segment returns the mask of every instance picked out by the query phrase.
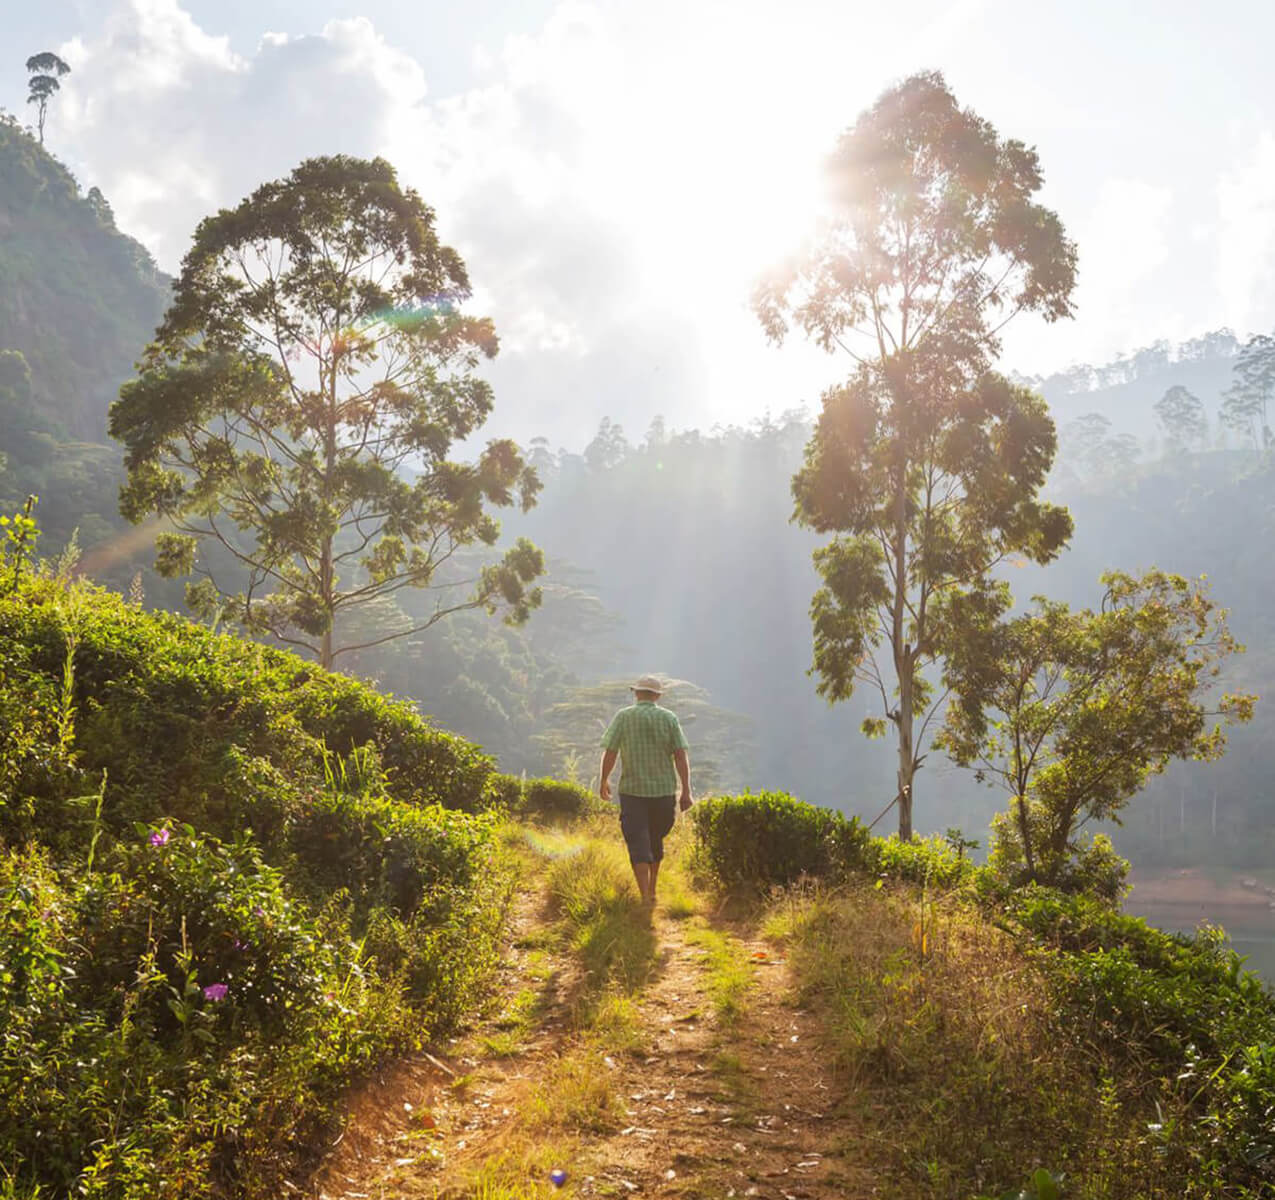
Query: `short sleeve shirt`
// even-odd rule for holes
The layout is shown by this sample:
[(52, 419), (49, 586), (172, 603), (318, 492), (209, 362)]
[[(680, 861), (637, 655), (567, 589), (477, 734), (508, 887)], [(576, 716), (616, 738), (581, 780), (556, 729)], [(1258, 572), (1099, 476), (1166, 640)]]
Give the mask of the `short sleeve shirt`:
[(621, 761), (620, 792), (628, 796), (674, 796), (678, 789), (678, 778), (672, 757), (676, 750), (689, 748), (676, 714), (650, 701), (639, 701), (616, 712), (602, 739), (603, 749), (618, 751)]

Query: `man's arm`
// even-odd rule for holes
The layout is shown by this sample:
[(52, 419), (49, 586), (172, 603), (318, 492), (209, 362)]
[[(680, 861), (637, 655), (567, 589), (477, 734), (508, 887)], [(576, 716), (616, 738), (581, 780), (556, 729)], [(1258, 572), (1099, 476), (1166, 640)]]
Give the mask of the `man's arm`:
[(606, 749), (603, 754), (601, 764), (599, 794), (602, 800), (609, 801), (611, 797), (609, 778), (618, 757), (618, 752), (613, 749)]
[(681, 795), (680, 806), (683, 811), (688, 810), (693, 802), (690, 780), (689, 767), (689, 757), (687, 749), (679, 748), (674, 751), (673, 756), (675, 766), (681, 782)]

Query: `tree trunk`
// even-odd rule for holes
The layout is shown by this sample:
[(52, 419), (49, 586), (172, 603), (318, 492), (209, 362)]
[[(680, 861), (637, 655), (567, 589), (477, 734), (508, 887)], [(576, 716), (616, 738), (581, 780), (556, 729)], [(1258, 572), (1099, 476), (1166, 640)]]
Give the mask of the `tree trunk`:
[(1036, 881), (1037, 877), (1034, 854), (1030, 833), (1030, 826), (1025, 795), (1018, 795), (1014, 801), (1014, 805), (1018, 821), (1020, 837), (1022, 842), (1024, 857), (1029, 880)]
[(913, 739), (913, 729), (911, 655), (906, 645), (902, 656), (905, 666), (899, 676), (900, 692), (898, 732), (898, 771), (899, 837), (901, 841), (910, 841), (913, 836), (912, 811), (912, 790), (915, 762)]
[(895, 595), (893, 599), (891, 636), (894, 662), (899, 689), (899, 704), (897, 713), (899, 837), (901, 841), (910, 841), (913, 835), (912, 810), (915, 761), (913, 738), (913, 657), (911, 647), (906, 643), (905, 608), (907, 581), (907, 564), (906, 467), (901, 464), (896, 468), (895, 485), (894, 578)]
[[(322, 541), (320, 572), (321, 601), (327, 617), (327, 623), (322, 635), (320, 658), (321, 666), (331, 671), (333, 660), (334, 586), (333, 535), (327, 532)], [(336, 465), (338, 353), (334, 350), (328, 373), (328, 409), (325, 433), (325, 465), (321, 492), (326, 519)]]
[(320, 583), (323, 603), (327, 611), (328, 623), (322, 634), (320, 652), (320, 664), (324, 669), (331, 670), (333, 661), (333, 632), (332, 627), (333, 615), (331, 602), (333, 582), (332, 540), (329, 536), (323, 541), (320, 566)]

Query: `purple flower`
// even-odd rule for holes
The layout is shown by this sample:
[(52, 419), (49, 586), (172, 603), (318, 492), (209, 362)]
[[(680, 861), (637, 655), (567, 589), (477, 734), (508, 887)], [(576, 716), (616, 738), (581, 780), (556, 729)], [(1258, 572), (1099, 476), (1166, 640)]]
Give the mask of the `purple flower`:
[(228, 985), (221, 983), (209, 984), (203, 988), (203, 994), (206, 999), (213, 1001), (220, 1001), (226, 998), (229, 990)]
[(169, 840), (171, 835), (169, 829), (165, 827), (153, 832), (149, 836), (149, 841), (152, 846), (160, 847), (165, 845)]
[(236, 938), (233, 943), (235, 949), (241, 951), (248, 949), (248, 944), (241, 940)]

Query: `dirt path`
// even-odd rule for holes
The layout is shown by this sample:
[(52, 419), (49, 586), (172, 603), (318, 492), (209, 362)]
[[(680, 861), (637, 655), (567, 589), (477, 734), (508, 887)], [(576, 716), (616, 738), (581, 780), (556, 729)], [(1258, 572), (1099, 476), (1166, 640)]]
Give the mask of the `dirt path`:
[[(614, 1047), (580, 1026), (576, 1002), (582, 981), (574, 956), (548, 938), (544, 896), (528, 892), (516, 900), (510, 947), (500, 972), (492, 1014), (472, 1034), (440, 1054), (399, 1065), (355, 1098), (347, 1131), (329, 1156), (309, 1193), (318, 1200), (378, 1200), (453, 1197), (505, 1200), (581, 1196), (757, 1197), (780, 1200), (868, 1197), (877, 1194), (871, 1173), (860, 1165), (860, 1122), (823, 1063), (816, 1020), (793, 1005), (786, 966), (750, 928), (711, 917), (680, 921), (656, 912), (657, 953), (647, 979), (626, 1001), (630, 1025), (626, 1044)], [(706, 936), (752, 976), (736, 1011), (723, 1012), (715, 1005)], [(567, 1172), (560, 1189), (550, 1181), (555, 1168)]]

